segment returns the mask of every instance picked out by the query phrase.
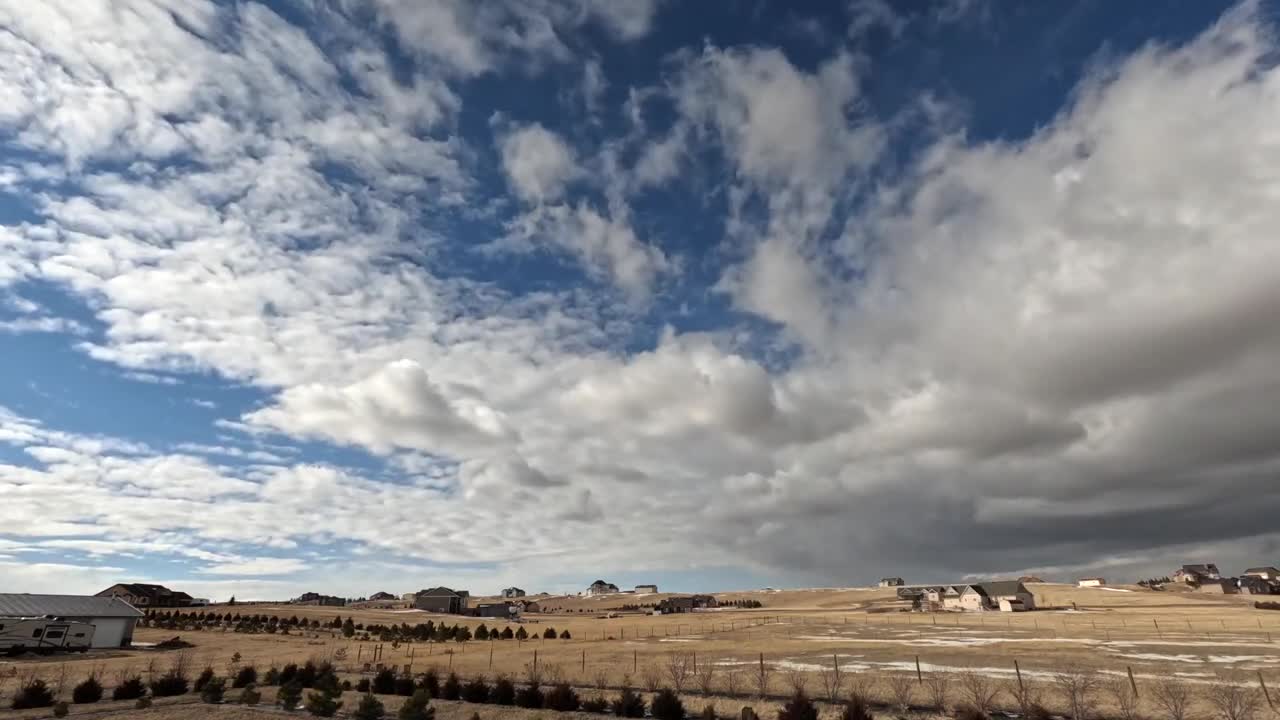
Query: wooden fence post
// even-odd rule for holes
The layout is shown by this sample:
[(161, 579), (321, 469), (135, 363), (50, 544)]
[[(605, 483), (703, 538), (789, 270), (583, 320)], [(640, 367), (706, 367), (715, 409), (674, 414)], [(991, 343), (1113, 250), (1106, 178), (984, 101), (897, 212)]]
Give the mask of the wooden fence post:
[(1128, 676), (1135, 698), (1139, 698), (1139, 692), (1133, 672), (1131, 666), (1126, 666)]
[(1257, 673), (1258, 678), (1262, 692), (1270, 708), (1274, 711), (1276, 708), (1269, 694), (1269, 692), (1262, 675), (1260, 669)]
[(1020, 671), (1020, 667), (1018, 662), (1015, 657), (1014, 662), (1016, 675), (1019, 688), (1021, 694), (1025, 695), (1025, 691), (1022, 677)]
[(922, 674), (919, 657), (920, 656), (916, 655), (915, 660), (917, 674), (918, 684), (923, 682)]

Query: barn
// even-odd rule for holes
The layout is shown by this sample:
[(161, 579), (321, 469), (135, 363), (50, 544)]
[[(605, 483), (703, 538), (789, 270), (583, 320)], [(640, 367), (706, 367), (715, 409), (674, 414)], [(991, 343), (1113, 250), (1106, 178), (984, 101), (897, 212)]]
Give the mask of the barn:
[(137, 622), (145, 614), (119, 598), (65, 595), (19, 594), (0, 593), (0, 617), (37, 617), (50, 616), (92, 624), (95, 628), (92, 648), (127, 647), (132, 643), (133, 632)]

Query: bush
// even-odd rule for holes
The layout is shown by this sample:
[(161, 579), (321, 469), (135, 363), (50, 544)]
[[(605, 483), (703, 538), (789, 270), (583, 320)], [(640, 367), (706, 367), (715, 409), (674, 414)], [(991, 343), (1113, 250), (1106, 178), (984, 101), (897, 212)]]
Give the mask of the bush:
[(66, 717), (69, 713), (69, 705), (64, 701), (59, 701), (53, 705), (53, 716), (59, 718)]
[(149, 685), (153, 697), (166, 697), (186, 694), (190, 688), (190, 683), (184, 672), (179, 668), (174, 668), (167, 671)]
[(369, 694), (371, 691), (371, 683), (369, 678), (362, 678), (356, 683), (355, 688), (357, 692)]
[(462, 688), (461, 696), (464, 701), (471, 703), (485, 703), (489, 702), (490, 688), (483, 676), (477, 676), (466, 683)]
[(149, 697), (143, 696), (137, 698), (133, 707), (140, 710), (150, 708), (152, 705), (152, 699)]
[(396, 675), (392, 670), (384, 668), (376, 673), (372, 681), (371, 685), (373, 693), (389, 695), (396, 694)]
[(416, 687), (412, 676), (406, 673), (395, 678), (394, 685), (394, 692), (396, 695), (408, 697), (414, 694)]
[(515, 693), (514, 704), (519, 707), (525, 708), (538, 709), (542, 708), (544, 700), (543, 693), (538, 685), (532, 683), (521, 688)]
[(280, 687), (277, 696), (277, 701), (280, 706), (287, 710), (291, 711), (296, 709), (301, 699), (302, 691), (302, 686), (294, 680)]
[(955, 716), (956, 720), (989, 720), (988, 716), (980, 710), (971, 706), (963, 706), (957, 709)]
[(256, 668), (252, 666), (245, 666), (238, 671), (232, 683), (232, 688), (243, 688), (256, 683), (258, 678)]
[[(778, 713), (778, 720), (817, 720), (818, 716), (817, 709), (812, 702), (803, 691), (797, 690), (789, 701)], [(669, 720), (665, 718), (660, 720)]]
[(145, 686), (141, 677), (136, 675), (125, 679), (113, 689), (112, 696), (112, 700), (130, 700), (144, 698), (146, 691)]
[(410, 698), (402, 704), (398, 714), (398, 720), (434, 720), (435, 710), (430, 704), (430, 696), (425, 689), (418, 689)]
[(862, 696), (855, 694), (845, 705), (841, 714), (841, 720), (873, 720), (873, 717), (869, 711)]
[(224, 696), (226, 683), (224, 678), (215, 677), (205, 682), (199, 693), (203, 702), (209, 704), (218, 704), (222, 702)]
[(498, 705), (510, 706), (515, 704), (515, 700), (516, 690), (513, 682), (507, 677), (500, 677), (495, 680), (491, 693), (491, 702)]
[(305, 709), (312, 715), (318, 717), (330, 717), (334, 716), (342, 704), (337, 700), (335, 695), (325, 691), (313, 691), (308, 694)]
[(597, 697), (582, 701), (581, 706), (581, 710), (585, 712), (602, 714), (609, 712), (609, 702), (605, 699), (601, 697)]
[(281, 671), (275, 667), (271, 667), (264, 674), (262, 680), (263, 684), (269, 686), (275, 686), (280, 684), (280, 677)]
[(361, 698), (352, 715), (353, 720), (382, 720), (385, 716), (385, 706), (372, 694), (366, 692)]
[(613, 701), (611, 708), (614, 715), (620, 717), (639, 718), (645, 716), (645, 700), (628, 687), (623, 687), (618, 698)]
[(252, 685), (248, 685), (243, 688), (237, 701), (240, 704), (248, 706), (257, 705), (261, 700), (261, 693)]
[(461, 683), (456, 673), (451, 672), (446, 679), (441, 689), (441, 698), (447, 700), (459, 700), (461, 696)]
[(569, 684), (562, 682), (554, 686), (551, 691), (547, 693), (544, 699), (544, 706), (548, 709), (565, 712), (577, 710), (581, 704), (579, 697)]
[(104, 690), (101, 684), (94, 676), (90, 676), (74, 688), (72, 692), (72, 699), (75, 704), (87, 704), (99, 702), (102, 698)]
[(198, 693), (202, 691), (206, 684), (214, 678), (215, 674), (212, 667), (205, 667), (195, 680), (192, 686), (193, 690)]
[(418, 689), (425, 689), (429, 697), (434, 699), (440, 697), (440, 685), (438, 673), (434, 668), (428, 668), (424, 674)]
[[(669, 688), (661, 688), (652, 699), (650, 709), (652, 716), (658, 720), (683, 720), (685, 715), (684, 707), (677, 694)], [(780, 714), (778, 720), (816, 720), (816, 716), (812, 718), (788, 718)]]
[(294, 681), (299, 672), (298, 666), (292, 662), (284, 666), (279, 672), (277, 676), (277, 683), (282, 686), (286, 685)]

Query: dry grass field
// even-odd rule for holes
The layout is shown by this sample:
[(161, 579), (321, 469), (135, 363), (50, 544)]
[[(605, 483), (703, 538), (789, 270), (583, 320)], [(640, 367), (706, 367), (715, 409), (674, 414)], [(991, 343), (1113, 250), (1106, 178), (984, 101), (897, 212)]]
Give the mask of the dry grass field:
[[(139, 628), (134, 640), (150, 644), (178, 634), (195, 646), (185, 652), (193, 673), (207, 665), (224, 674), (235, 655), (262, 670), (290, 662), (329, 659), (352, 681), (380, 664), (420, 672), (430, 667), (464, 676), (505, 674), (520, 678), (536, 664), (545, 680), (563, 678), (590, 694), (629, 684), (635, 687), (681, 684), (685, 694), (716, 696), (726, 712), (743, 704), (742, 696), (757, 695), (763, 665), (767, 695), (779, 699), (801, 684), (814, 696), (825, 696), (832, 669), (838, 664), (844, 689), (863, 687), (879, 704), (895, 704), (905, 692), (916, 705), (929, 703), (928, 677), (950, 677), (949, 704), (965, 700), (960, 673), (971, 673), (1007, 689), (1020, 673), (1025, 686), (1041, 691), (1050, 708), (1062, 704), (1053, 691), (1058, 672), (1075, 667), (1097, 671), (1101, 680), (1134, 678), (1141, 691), (1166, 678), (1179, 678), (1193, 688), (1207, 689), (1223, 678), (1257, 687), (1263, 678), (1280, 706), (1280, 612), (1253, 609), (1252, 598), (1169, 591), (1157, 592), (1129, 586), (1093, 590), (1053, 584), (1029, 585), (1042, 609), (1030, 613), (928, 614), (903, 612), (892, 589), (819, 589), (720, 594), (721, 599), (757, 599), (765, 604), (760, 610), (727, 609), (668, 616), (629, 614), (607, 617), (609, 609), (634, 600), (634, 596), (542, 599), (562, 612), (529, 615), (524, 625), (535, 638), (547, 627), (570, 631), (572, 640), (545, 639), (398, 644), (348, 640), (326, 629), (291, 635), (249, 635), (220, 630), (184, 631)], [(99, 672), (109, 687), (121, 672), (161, 672), (177, 653), (144, 649), (0, 660), (0, 695), (9, 698), (19, 677), (36, 673), (65, 691), (90, 672)], [(252, 606), (238, 611), (323, 619), (351, 616), (357, 623), (412, 624), (434, 620), (478, 626), (480, 621), (409, 610)], [(1011, 706), (1012, 695), (1005, 693), (998, 704)], [(701, 709), (704, 700), (695, 697), (690, 706)]]

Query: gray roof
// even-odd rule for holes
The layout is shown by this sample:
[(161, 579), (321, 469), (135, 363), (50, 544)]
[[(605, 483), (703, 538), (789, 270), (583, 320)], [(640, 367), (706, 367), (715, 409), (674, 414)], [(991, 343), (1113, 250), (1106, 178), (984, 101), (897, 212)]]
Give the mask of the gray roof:
[(980, 586), (987, 596), (1002, 596), (1011, 595), (1028, 592), (1021, 581), (994, 581), (981, 583)]
[(119, 598), (67, 595), (20, 594), (0, 593), (0, 616), (20, 616), (24, 617), (48, 615), (71, 617), (143, 617), (144, 613)]

